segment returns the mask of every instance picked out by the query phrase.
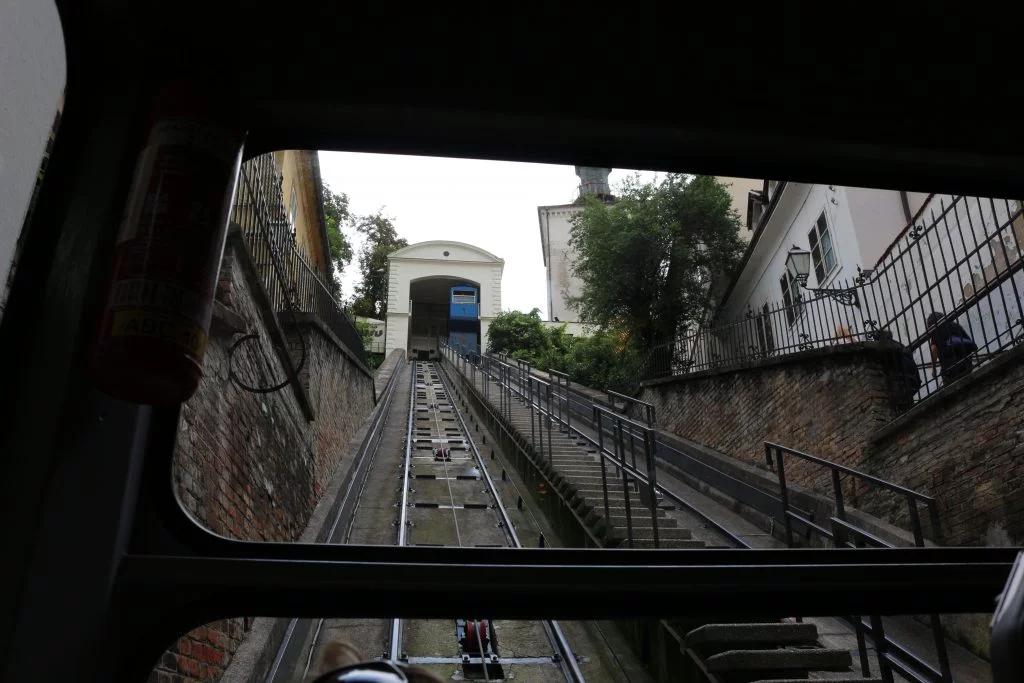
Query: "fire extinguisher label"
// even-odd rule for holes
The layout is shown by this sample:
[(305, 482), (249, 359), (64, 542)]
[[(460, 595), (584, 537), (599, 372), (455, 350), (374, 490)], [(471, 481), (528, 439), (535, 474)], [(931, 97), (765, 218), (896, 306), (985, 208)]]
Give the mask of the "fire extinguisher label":
[(111, 297), (110, 306), (115, 307), (143, 307), (160, 309), (193, 319), (199, 319), (203, 312), (203, 304), (195, 293), (166, 283), (140, 279), (116, 281)]
[(117, 311), (113, 316), (111, 332), (111, 336), (140, 336), (160, 339), (185, 349), (197, 357), (201, 357), (205, 348), (206, 336), (201, 327), (177, 317), (162, 316), (150, 311), (136, 310)]
[(205, 351), (206, 333), (212, 312), (213, 291), (222, 253), (224, 225), (238, 150), (238, 139), (216, 128), (192, 121), (172, 120), (156, 124), (139, 161), (119, 233), (114, 278), (108, 302), (107, 335), (118, 338), (141, 337), (160, 339), (201, 361)]

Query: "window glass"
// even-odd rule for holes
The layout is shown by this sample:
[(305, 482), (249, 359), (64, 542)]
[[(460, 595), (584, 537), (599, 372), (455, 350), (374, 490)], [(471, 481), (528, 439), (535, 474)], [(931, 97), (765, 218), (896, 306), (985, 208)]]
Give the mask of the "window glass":
[(823, 283), (828, 276), (834, 269), (837, 263), (825, 214), (822, 212), (808, 236), (814, 269), (818, 284)]
[(24, 235), (23, 228), (29, 221), (36, 205), (37, 192), (46, 168), (63, 109), (63, 95), (66, 73), (64, 43), (59, 19), (54, 3), (36, 0), (10, 0), (4, 3), (0, 31), (0, 170), (0, 317), (3, 311), (13, 279)]

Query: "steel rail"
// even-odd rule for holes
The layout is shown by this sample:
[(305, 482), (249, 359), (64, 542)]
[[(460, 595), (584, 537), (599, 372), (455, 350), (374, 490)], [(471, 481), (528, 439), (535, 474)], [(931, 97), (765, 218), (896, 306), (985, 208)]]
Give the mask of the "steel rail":
[[(397, 366), (388, 381), (371, 419), (371, 424), (363, 441), (354, 466), (358, 469), (366, 458), (369, 458), (361, 478), (357, 474), (351, 478), (337, 506), (330, 529), (324, 540), (328, 544), (341, 542), (335, 539), (353, 493), (360, 494), (380, 445), (384, 426), (390, 414), (393, 395), (398, 383), (399, 370)], [(279, 680), (292, 680), (291, 676), (280, 678), (283, 663), (297, 658), (301, 650), (305, 637), (297, 638), (301, 619), (291, 618), (283, 638), (265, 678), (266, 683), (273, 683)], [(316, 646), (324, 619), (322, 616), (317, 622), (303, 674), (303, 681), (308, 673), (312, 653)], [(353, 513), (346, 528), (346, 541), (350, 532)], [(303, 629), (303, 633), (308, 633), (308, 629)]]
[[(504, 530), (512, 545), (518, 549), (524, 548), (517, 535), (511, 520), (489, 473), (486, 464), (479, 451), (456, 401), (452, 401), (454, 414), (467, 437), (467, 441), (501, 517)], [(577, 661), (575, 654), (559, 624), (554, 620), (545, 620), (545, 626), (551, 641), (561, 658), (562, 667), (567, 679), (574, 683), (585, 683), (585, 679)], [(455, 398), (443, 365), (439, 363), (439, 376), (450, 398)]]
[[(412, 434), (414, 409), (417, 385), (416, 380), (416, 372), (420, 361), (413, 360), (411, 364), (411, 374), (409, 404), (407, 418), (407, 424), (402, 483), (402, 492), (400, 506), (398, 546), (405, 547), (407, 540), (409, 475), (412, 449)], [(390, 661), (397, 663), (401, 655), (402, 618), (393, 618), (391, 624), (388, 657)]]

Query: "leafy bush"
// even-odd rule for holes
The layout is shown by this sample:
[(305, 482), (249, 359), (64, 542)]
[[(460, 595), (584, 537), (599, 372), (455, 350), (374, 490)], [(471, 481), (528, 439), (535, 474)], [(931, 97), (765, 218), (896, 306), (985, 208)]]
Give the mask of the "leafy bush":
[(625, 393), (632, 393), (636, 389), (642, 357), (630, 335), (619, 329), (602, 330), (589, 337), (573, 337), (567, 333), (565, 325), (546, 329), (542, 322), (537, 308), (528, 313), (516, 311), (504, 312), (497, 316), (488, 329), (488, 352), (506, 354), (513, 359), (526, 361), (540, 370), (552, 369), (568, 374), (573, 382), (599, 390), (608, 388)]

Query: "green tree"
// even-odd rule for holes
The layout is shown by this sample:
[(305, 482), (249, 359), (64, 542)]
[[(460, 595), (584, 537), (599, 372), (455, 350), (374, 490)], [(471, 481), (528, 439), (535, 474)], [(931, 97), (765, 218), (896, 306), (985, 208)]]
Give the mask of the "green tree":
[(356, 320), (355, 324), (359, 335), (364, 347), (365, 351), (369, 352), (372, 342), (373, 329), (370, 323), (360, 320)]
[(574, 339), (568, 347), (559, 367), (554, 368), (566, 373), (572, 378), (573, 382), (596, 389), (610, 389), (629, 394), (636, 390), (642, 356), (627, 331), (616, 329), (603, 329), (590, 336)]
[(655, 342), (673, 338), (683, 324), (702, 318), (712, 305), (711, 275), (730, 272), (735, 266), (743, 249), (739, 236), (740, 220), (725, 186), (712, 177), (671, 174), (659, 185), (639, 183), (635, 178), (624, 183), (615, 202), (609, 204), (591, 196), (585, 200), (583, 211), (574, 217), (569, 244), (578, 252), (572, 270), (582, 281), (582, 294), (570, 301), (583, 320), (604, 328), (628, 329), (634, 348), (650, 348)]
[(350, 224), (351, 218), (349, 207), (349, 199), (345, 193), (333, 193), (328, 186), (324, 183), (322, 194), (330, 259), (334, 269), (334, 281), (335, 293), (339, 292), (337, 281), (351, 261), (353, 256), (352, 246), (343, 231), (344, 227)]
[(504, 311), (498, 314), (488, 327), (488, 352), (508, 354), (516, 358), (538, 364), (546, 359), (551, 345), (548, 333), (542, 324), (539, 308), (534, 308), (529, 314), (518, 311)]
[(355, 222), (357, 231), (365, 236), (365, 241), (359, 255), (359, 262), (362, 280), (356, 287), (355, 297), (351, 309), (354, 314), (366, 317), (379, 318), (383, 316), (387, 290), (387, 255), (408, 246), (407, 240), (399, 237), (392, 220), (379, 211), (375, 214), (359, 218)]

